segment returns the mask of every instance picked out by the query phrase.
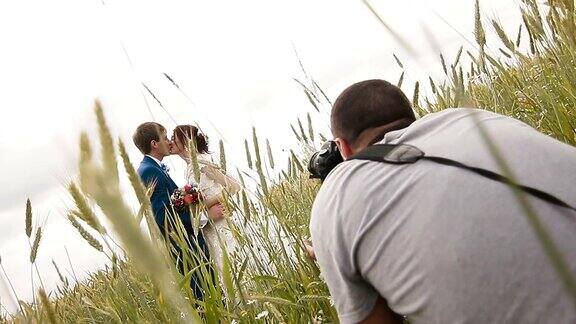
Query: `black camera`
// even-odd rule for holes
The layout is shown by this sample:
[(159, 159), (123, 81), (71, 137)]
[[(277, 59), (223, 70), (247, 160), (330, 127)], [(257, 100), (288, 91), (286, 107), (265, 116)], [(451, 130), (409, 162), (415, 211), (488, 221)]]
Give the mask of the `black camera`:
[(343, 161), (342, 157), (335, 142), (333, 141), (329, 141), (324, 143), (319, 151), (314, 153), (310, 159), (308, 165), (308, 171), (311, 173), (310, 178), (315, 178), (319, 179), (323, 181), (327, 176), (335, 167)]

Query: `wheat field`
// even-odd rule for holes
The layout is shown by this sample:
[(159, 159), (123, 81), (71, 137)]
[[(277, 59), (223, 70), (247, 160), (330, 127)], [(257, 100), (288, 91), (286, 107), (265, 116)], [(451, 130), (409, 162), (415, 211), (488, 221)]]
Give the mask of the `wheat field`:
[[(281, 168), (272, 153), (269, 141), (260, 139), (255, 128), (245, 141), (246, 158), (249, 166), (258, 176), (256, 185), (227, 200), (226, 205), (244, 220), (242, 229), (231, 223), (239, 249), (222, 257), (223, 271), (216, 279), (209, 275), (208, 265), (197, 261), (192, 254), (185, 254), (185, 275), (181, 275), (175, 268), (153, 218), (147, 189), (140, 181), (121, 139), (116, 139), (106, 120), (104, 108), (96, 100), (94, 109), (99, 133), (98, 138), (89, 138), (85, 132), (79, 135), (80, 155), (77, 178), (68, 184), (68, 191), (75, 205), (65, 217), (90, 246), (110, 259), (110, 266), (94, 273), (85, 281), (73, 284), (62, 276), (58, 290), (49, 292), (39, 288), (34, 303), (20, 302), (20, 312), (0, 318), (2, 322), (64, 323), (103, 322), (167, 322), (246, 323), (256, 322), (285, 323), (315, 323), (338, 322), (338, 317), (316, 263), (307, 256), (304, 243), (309, 237), (308, 225), (312, 203), (320, 185), (319, 181), (309, 179), (306, 170), (307, 158), (327, 137), (317, 132), (309, 116), (292, 127), (294, 134), (303, 145), (291, 152), (287, 167)], [(543, 6), (532, 0), (521, 0), (520, 8), (523, 18), (515, 35), (507, 35), (496, 20), (486, 21), (480, 14), (478, 1), (475, 13), (469, 13), (476, 23), (475, 33), (478, 50), (471, 51), (461, 48), (454, 62), (448, 62), (441, 56), (438, 61), (445, 73), (443, 80), (417, 82), (414, 89), (403, 89), (413, 95), (413, 105), (419, 116), (451, 107), (474, 106), (518, 118), (546, 134), (571, 145), (576, 145), (576, 27), (574, 2), (566, 0), (549, 1)], [(26, 204), (25, 231), (31, 243), (29, 257), (32, 268), (42, 243), (42, 227), (33, 227), (32, 202)], [(314, 80), (300, 83), (314, 110), (330, 101)], [(122, 194), (119, 184), (121, 177), (127, 177), (140, 204), (138, 212), (132, 211)], [(196, 300), (189, 287), (190, 273), (194, 269), (202, 272), (202, 284), (206, 292), (204, 300)], [(182, 230), (177, 223), (171, 238), (183, 247), (186, 243)], [(499, 37), (499, 43), (487, 44), (486, 29), (492, 29)], [(220, 165), (226, 170), (226, 148), (220, 143)], [(424, 86), (431, 91), (431, 96), (420, 96)], [(499, 55), (488, 55), (487, 46), (498, 51)], [(246, 184), (243, 172), (238, 172), (239, 181)], [(148, 232), (141, 231), (140, 223), (147, 224)], [(94, 150), (101, 150), (98, 161)], [(402, 85), (403, 73), (397, 84)]]

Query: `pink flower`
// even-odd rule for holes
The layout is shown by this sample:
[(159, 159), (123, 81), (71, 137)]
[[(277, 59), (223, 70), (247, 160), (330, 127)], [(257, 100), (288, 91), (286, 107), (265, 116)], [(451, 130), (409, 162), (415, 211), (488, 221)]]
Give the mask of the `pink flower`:
[(194, 197), (190, 194), (188, 194), (184, 196), (184, 202), (188, 205), (192, 204), (193, 202), (194, 204)]

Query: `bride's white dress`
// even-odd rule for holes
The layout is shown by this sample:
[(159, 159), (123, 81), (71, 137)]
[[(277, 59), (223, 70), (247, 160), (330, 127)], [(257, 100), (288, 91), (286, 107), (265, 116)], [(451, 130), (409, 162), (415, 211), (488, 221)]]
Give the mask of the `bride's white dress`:
[[(194, 174), (192, 166), (188, 165), (186, 172), (186, 177), (189, 183), (196, 183), (205, 201), (210, 201), (215, 199), (221, 200), (224, 195), (234, 195), (240, 190), (240, 186), (236, 180), (228, 175), (218, 166), (211, 161), (210, 155), (206, 154), (198, 154), (198, 162), (200, 170), (200, 178), (197, 184), (194, 178)], [(224, 219), (217, 222), (208, 222), (202, 231), (213, 261), (220, 279), (222, 282), (223, 259), (224, 247), (229, 255), (236, 250), (237, 245), (230, 227), (236, 224), (240, 224), (240, 215), (234, 212), (230, 215), (227, 215), (227, 219)]]

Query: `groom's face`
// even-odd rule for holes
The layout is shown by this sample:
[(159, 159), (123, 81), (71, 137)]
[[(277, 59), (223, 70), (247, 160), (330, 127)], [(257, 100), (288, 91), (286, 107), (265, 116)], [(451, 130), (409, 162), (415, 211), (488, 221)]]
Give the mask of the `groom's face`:
[(159, 141), (156, 142), (156, 148), (157, 152), (163, 156), (167, 156), (170, 155), (171, 145), (171, 143), (167, 136), (167, 134), (165, 131), (161, 133), (159, 137)]

